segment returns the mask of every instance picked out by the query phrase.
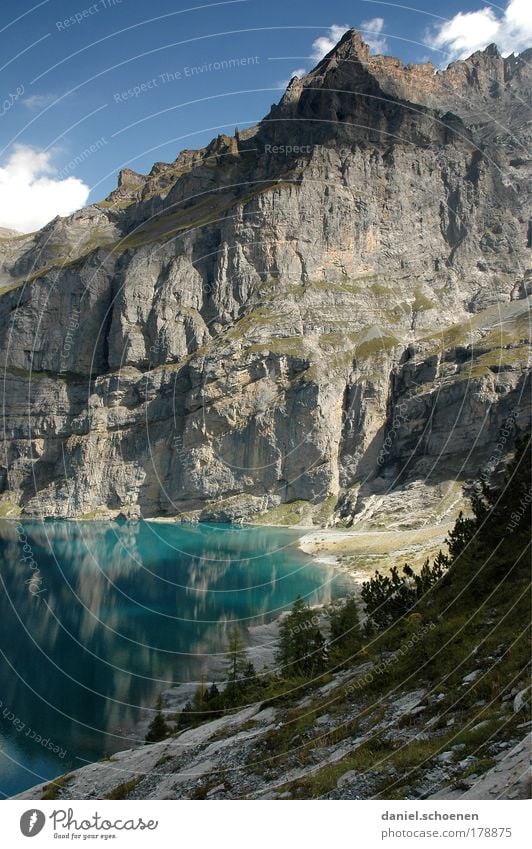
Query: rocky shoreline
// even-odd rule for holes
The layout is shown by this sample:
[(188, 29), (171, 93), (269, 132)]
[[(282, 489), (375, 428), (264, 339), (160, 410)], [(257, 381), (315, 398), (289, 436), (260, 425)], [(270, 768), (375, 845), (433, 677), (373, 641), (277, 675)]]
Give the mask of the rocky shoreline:
[[(404, 798), (473, 799), (527, 799), (530, 789), (529, 753), (530, 734), (524, 735), (531, 722), (520, 722), (513, 736), (492, 745), (491, 765), (486, 771), (479, 758), (468, 754), (465, 744), (453, 741), (453, 715), (447, 716), (447, 730), (436, 731), (430, 714), (437, 706), (439, 695), (428, 696), (423, 689), (399, 692), (392, 700), (384, 699), (375, 715), (382, 718), (363, 721), (356, 739), (348, 739), (343, 731), (362, 710), (359, 698), (341, 714), (331, 713), (335, 692), (348, 689), (357, 676), (371, 674), (371, 665), (367, 663), (336, 676), (316, 692), (297, 700), (294, 708), (306, 716), (318, 710), (316, 748), (306, 765), (298, 764), (301, 742), (295, 741), (278, 767), (275, 763), (275, 751), (272, 747), (286, 717), (281, 707), (256, 704), (159, 742), (116, 753), (107, 760), (75, 770), (53, 782), (38, 785), (14, 797), (35, 800), (43, 798), (72, 799), (116, 798), (141, 799), (272, 799), (301, 798), (299, 788), (311, 787), (324, 772), (332, 776), (319, 798), (340, 799), (373, 798), (382, 780), (383, 766), (352, 769), (353, 758), (385, 730), (388, 738), (395, 739), (397, 747), (414, 740), (434, 751), (436, 757), (418, 772)], [(405, 775), (383, 756), (386, 780), (403, 782)], [(509, 714), (516, 711), (517, 692), (509, 706)], [(470, 732), (480, 734), (484, 723), (479, 722)]]

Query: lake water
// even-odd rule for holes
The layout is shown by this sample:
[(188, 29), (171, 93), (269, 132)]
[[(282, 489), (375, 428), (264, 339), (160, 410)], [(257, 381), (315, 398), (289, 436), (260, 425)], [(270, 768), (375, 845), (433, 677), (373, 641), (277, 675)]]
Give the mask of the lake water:
[(349, 579), (330, 566), (317, 564), (296, 548), (297, 533), (282, 529), (205, 525), (174, 525), (150, 522), (23, 522), (26, 538), (22, 538), (15, 523), (0, 521), (0, 795), (5, 797), (133, 744), (132, 730), (138, 721), (153, 717), (153, 707), (160, 692), (176, 683), (196, 681), (222, 660), (228, 633), (236, 624), (243, 629), (272, 620), (291, 605), (298, 594), (312, 604), (325, 603), (346, 593)]

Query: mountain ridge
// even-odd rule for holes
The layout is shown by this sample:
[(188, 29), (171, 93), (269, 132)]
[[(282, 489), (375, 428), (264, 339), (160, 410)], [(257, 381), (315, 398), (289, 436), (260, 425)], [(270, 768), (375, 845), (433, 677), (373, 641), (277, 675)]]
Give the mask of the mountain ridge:
[[(517, 434), (527, 429), (530, 232), (526, 211), (530, 173), (522, 95), (529, 89), (529, 51), (504, 60), (492, 46), (439, 72), (424, 64), (413, 69), (390, 57), (371, 56), (358, 33), (351, 31), (303, 80), (293, 80), (280, 101), (256, 127), (217, 138), (200, 151), (182, 151), (173, 163), (156, 163), (147, 177), (123, 168), (117, 189), (104, 201), (48, 224), (41, 232), (0, 243), (5, 458), (0, 473), (3, 508), (50, 516), (136, 515), (245, 520), (299, 500), (320, 518), (325, 504), (333, 521), (350, 524), (376, 498), (394, 506), (394, 492), (420, 488), (426, 495), (405, 496), (402, 523), (414, 508), (434, 520), (442, 494), (477, 474), (511, 413)], [(463, 92), (474, 92), (473, 108), (464, 108)], [(482, 117), (488, 102), (492, 118)]]

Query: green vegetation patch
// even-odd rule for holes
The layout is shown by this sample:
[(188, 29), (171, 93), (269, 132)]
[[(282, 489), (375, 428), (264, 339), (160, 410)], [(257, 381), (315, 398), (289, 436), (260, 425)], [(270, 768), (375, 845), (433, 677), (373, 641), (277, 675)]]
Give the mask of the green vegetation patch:
[(330, 494), (314, 511), (312, 517), (313, 523), (322, 526), (324, 526), (331, 517), (334, 511), (337, 501), (337, 496)]
[(22, 508), (13, 502), (5, 501), (0, 502), (0, 518), (13, 517), (19, 516), (22, 512)]
[(126, 782), (121, 783), (102, 798), (109, 800), (120, 800), (127, 799), (129, 795), (138, 785), (140, 783), (144, 776), (138, 776)]
[(41, 797), (42, 800), (55, 800), (59, 798), (61, 790), (65, 788), (68, 783), (74, 779), (74, 776), (71, 772), (55, 779), (44, 786)]
[(258, 517), (253, 518), (252, 524), (257, 525), (296, 525), (310, 516), (311, 508), (310, 502), (302, 500), (296, 500), (291, 502), (281, 504), (269, 510), (264, 514)]
[(423, 293), (421, 289), (415, 289), (414, 294), (414, 301), (412, 305), (412, 309), (416, 312), (426, 311), (432, 309), (434, 309), (437, 305), (429, 298)]

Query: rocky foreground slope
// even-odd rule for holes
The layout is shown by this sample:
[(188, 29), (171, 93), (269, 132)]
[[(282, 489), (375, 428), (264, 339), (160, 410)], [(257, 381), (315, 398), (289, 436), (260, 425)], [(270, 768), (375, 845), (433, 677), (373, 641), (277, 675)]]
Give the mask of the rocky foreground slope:
[(406, 67), (391, 57), (371, 56), (357, 32), (350, 31), (309, 75), (292, 81), (282, 99), (256, 127), (215, 139), (202, 151), (183, 151), (173, 163), (156, 163), (148, 176), (122, 170), (118, 188), (105, 201), (53, 222), (35, 234), (0, 239), (0, 344), (3, 374), (3, 452), (0, 480), (2, 510), (49, 516), (160, 515), (236, 520), (260, 516), (282, 523), (286, 503), (300, 502), (318, 522), (333, 514), (348, 525), (365, 515), (376, 498), (391, 497), (389, 521), (399, 527), (416, 518), (435, 519), (442, 503), (485, 464), (498, 462), (529, 423), (528, 354), (531, 233), (527, 209), (530, 193), (530, 51), (504, 60), (493, 46), (438, 73), (429, 65)]
[[(349, 600), (311, 611), (300, 598), (281, 624), (275, 644), (277, 652), (266, 670), (248, 666), (253, 650), (245, 658), (236, 646), (227, 660), (221, 691), (202, 682), (183, 691), (184, 684), (162, 694), (145, 739), (159, 741), (111, 755), (106, 761), (83, 767), (72, 757), (67, 774), (21, 794), (32, 799), (120, 798), (199, 799), (245, 798), (310, 799), (525, 798), (530, 792), (530, 613), (531, 459), (529, 439), (521, 442), (500, 487), (486, 486), (471, 499), (472, 518), (460, 517), (449, 532), (446, 556), (441, 551), (431, 567), (428, 562), (417, 576), (407, 567), (393, 576), (393, 585), (380, 575), (362, 587), (360, 603)], [(271, 638), (258, 638), (263, 649), (271, 648)]]
[[(290, 707), (253, 705), (160, 742), (114, 754), (108, 760), (77, 769), (49, 783), (41, 784), (15, 797), (30, 799), (232, 799), (255, 798), (272, 799), (323, 798), (336, 799), (395, 798), (497, 799), (530, 797), (530, 734), (523, 736), (529, 727), (526, 689), (514, 688), (499, 707), (482, 700), (465, 713), (452, 690), (446, 692), (417, 687), (368, 698), (363, 691), (379, 670), (370, 662), (333, 677), (332, 681), (304, 698), (295, 698)], [(488, 673), (480, 669), (463, 676), (462, 691)], [(392, 654), (386, 658), (388, 667), (394, 663)]]

